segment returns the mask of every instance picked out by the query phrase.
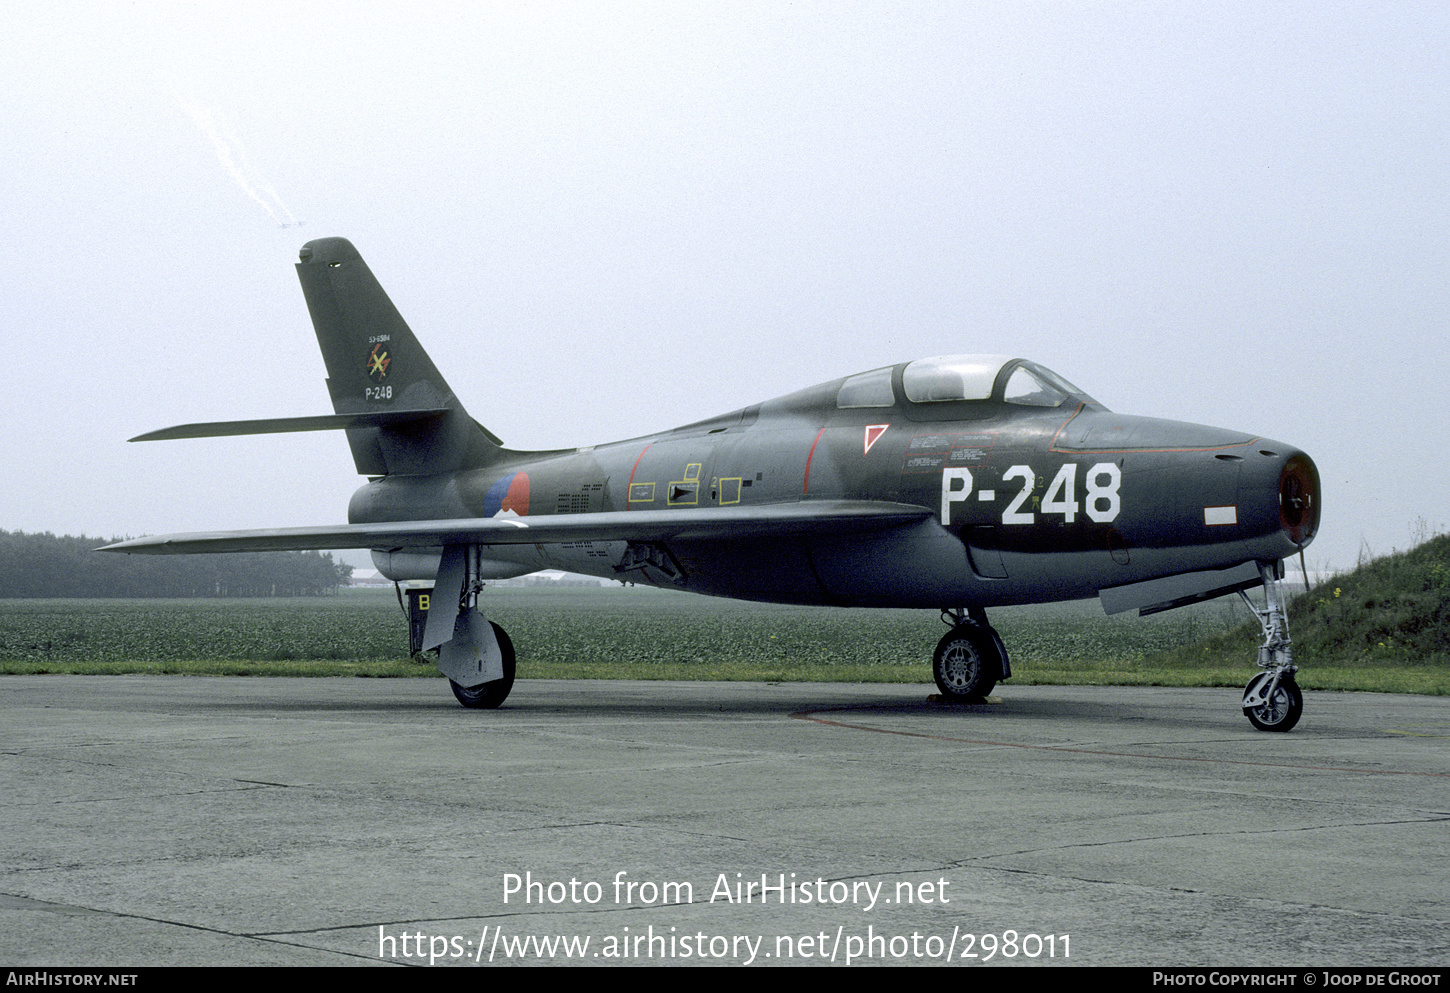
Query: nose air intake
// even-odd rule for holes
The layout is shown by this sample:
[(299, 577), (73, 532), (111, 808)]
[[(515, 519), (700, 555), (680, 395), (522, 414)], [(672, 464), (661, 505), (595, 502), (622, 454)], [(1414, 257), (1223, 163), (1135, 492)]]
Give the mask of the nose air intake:
[(1307, 455), (1297, 454), (1288, 460), (1281, 471), (1278, 486), (1280, 523), (1283, 531), (1295, 545), (1302, 547), (1316, 535), (1320, 518), (1320, 479), (1314, 462)]

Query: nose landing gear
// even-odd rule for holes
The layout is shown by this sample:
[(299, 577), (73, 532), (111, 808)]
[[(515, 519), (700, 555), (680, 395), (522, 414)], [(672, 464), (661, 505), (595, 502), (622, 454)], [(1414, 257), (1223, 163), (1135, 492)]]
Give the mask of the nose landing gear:
[(1265, 591), (1265, 608), (1258, 608), (1243, 590), (1238, 593), (1262, 625), (1263, 640), (1258, 651), (1258, 664), (1264, 671), (1255, 676), (1246, 686), (1242, 703), (1243, 712), (1253, 726), (1262, 731), (1287, 732), (1297, 724), (1302, 714), (1303, 696), (1293, 677), (1298, 668), (1293, 664), (1291, 644), (1287, 629), (1287, 618), (1275, 563), (1259, 562), (1258, 566)]

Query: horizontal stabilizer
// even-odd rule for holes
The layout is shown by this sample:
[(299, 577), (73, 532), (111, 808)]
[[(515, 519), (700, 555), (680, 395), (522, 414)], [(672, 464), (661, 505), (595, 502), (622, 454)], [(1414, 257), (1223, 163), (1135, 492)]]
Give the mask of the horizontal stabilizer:
[(522, 517), (515, 516), (179, 534), (139, 538), (107, 546), (100, 550), (149, 554), (181, 554), (218, 552), (401, 548), (458, 545), (504, 545), (596, 541), (730, 540), (748, 538), (857, 533), (919, 522), (933, 516), (930, 509), (914, 505), (865, 501), (809, 501), (765, 506), (612, 512)]
[(333, 430), (361, 427), (396, 426), (441, 418), (448, 412), (448, 407), (418, 410), (390, 410), (362, 413), (183, 424), (150, 432), (128, 439), (132, 442)]

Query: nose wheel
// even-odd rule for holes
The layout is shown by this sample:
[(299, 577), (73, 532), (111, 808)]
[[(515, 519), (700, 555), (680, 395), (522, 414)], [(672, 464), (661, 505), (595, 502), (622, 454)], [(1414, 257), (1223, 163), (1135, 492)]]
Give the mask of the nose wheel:
[(1258, 655), (1258, 664), (1262, 670), (1246, 686), (1242, 702), (1243, 713), (1255, 728), (1262, 731), (1287, 732), (1298, 723), (1303, 711), (1303, 696), (1293, 677), (1298, 668), (1293, 664), (1290, 638), (1287, 631), (1287, 618), (1275, 563), (1260, 562), (1258, 566), (1265, 591), (1265, 608), (1258, 608), (1243, 590), (1238, 591), (1241, 597), (1260, 622), (1263, 636)]
[[(1275, 732), (1287, 732), (1295, 726), (1302, 715), (1303, 703), (1302, 693), (1291, 675), (1282, 675), (1276, 682), (1273, 674), (1266, 672), (1258, 675), (1246, 686), (1243, 713), (1257, 730)], [(1255, 701), (1251, 706), (1249, 700)]]

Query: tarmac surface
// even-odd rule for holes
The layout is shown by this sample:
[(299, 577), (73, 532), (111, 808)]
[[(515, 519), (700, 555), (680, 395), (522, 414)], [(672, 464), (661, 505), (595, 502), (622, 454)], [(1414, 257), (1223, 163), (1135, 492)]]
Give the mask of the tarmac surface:
[(1288, 735), (1253, 731), (1231, 690), (1003, 686), (994, 705), (955, 707), (927, 702), (930, 686), (521, 680), (499, 712), (460, 709), (441, 680), (5, 676), (0, 689), (0, 964), (79, 966), (428, 964), (483, 967), (523, 963), (735, 964), (914, 963), (1154, 966), (1447, 966), (1450, 955), (1450, 699), (1308, 692), (1302, 724)]

